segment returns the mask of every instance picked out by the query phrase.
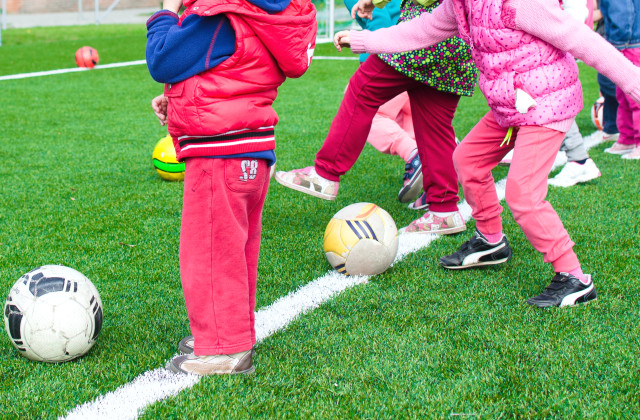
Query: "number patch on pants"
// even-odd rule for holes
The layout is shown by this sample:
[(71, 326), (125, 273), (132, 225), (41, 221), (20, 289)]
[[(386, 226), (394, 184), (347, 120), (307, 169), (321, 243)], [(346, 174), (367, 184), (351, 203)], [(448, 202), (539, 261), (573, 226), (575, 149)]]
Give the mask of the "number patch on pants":
[(242, 174), (240, 175), (239, 180), (244, 182), (255, 179), (257, 174), (258, 162), (255, 158), (254, 160), (241, 160), (241, 166)]

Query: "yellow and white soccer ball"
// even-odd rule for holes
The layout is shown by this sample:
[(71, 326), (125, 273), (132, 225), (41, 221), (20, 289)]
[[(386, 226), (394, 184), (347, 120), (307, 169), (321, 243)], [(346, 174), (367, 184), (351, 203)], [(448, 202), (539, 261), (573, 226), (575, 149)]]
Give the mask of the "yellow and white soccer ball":
[(384, 272), (392, 263), (397, 255), (398, 245), (398, 232), (394, 220), (386, 211), (375, 204), (369, 203), (356, 203), (348, 206), (336, 213), (330, 221), (325, 231), (323, 243), (325, 254), (329, 262), (338, 272), (348, 275), (374, 275)]
[(152, 157), (154, 166), (160, 177), (168, 181), (183, 181), (184, 179), (185, 163), (177, 161), (176, 153), (171, 136), (167, 134), (167, 136), (159, 140), (153, 151)]

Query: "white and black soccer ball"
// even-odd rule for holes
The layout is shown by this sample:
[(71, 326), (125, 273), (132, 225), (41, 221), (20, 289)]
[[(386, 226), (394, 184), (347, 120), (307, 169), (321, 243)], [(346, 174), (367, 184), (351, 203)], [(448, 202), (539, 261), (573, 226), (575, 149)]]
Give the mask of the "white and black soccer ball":
[(375, 204), (369, 203), (354, 203), (337, 212), (329, 222), (325, 231), (323, 244), (325, 254), (329, 262), (337, 271), (347, 275), (374, 275), (384, 272), (393, 262), (397, 254), (398, 246), (398, 232), (394, 220), (385, 210)]
[(71, 268), (60, 265), (44, 265), (25, 274), (14, 284), (7, 298), (4, 309), (5, 328), (13, 344), (21, 354), (32, 360), (47, 362), (63, 362), (85, 355), (94, 344), (102, 328), (103, 316), (102, 302), (97, 290), (90, 280), (81, 273)]

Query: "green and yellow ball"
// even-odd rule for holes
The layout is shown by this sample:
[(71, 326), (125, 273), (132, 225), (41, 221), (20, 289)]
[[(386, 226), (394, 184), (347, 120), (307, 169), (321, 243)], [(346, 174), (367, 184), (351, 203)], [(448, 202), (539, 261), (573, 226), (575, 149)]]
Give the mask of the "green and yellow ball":
[(159, 140), (153, 151), (152, 157), (154, 167), (161, 178), (168, 181), (184, 181), (184, 176), (185, 166), (184, 162), (178, 162), (176, 156), (175, 150), (171, 136), (167, 134), (167, 136)]

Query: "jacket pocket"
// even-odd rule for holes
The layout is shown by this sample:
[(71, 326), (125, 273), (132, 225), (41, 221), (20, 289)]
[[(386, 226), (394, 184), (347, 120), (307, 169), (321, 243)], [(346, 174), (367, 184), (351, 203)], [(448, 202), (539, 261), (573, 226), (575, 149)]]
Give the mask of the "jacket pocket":
[(169, 83), (165, 84), (164, 91), (164, 96), (168, 97), (169, 98), (182, 96), (184, 89), (185, 82), (179, 82), (177, 83), (172, 83), (174, 84)]

